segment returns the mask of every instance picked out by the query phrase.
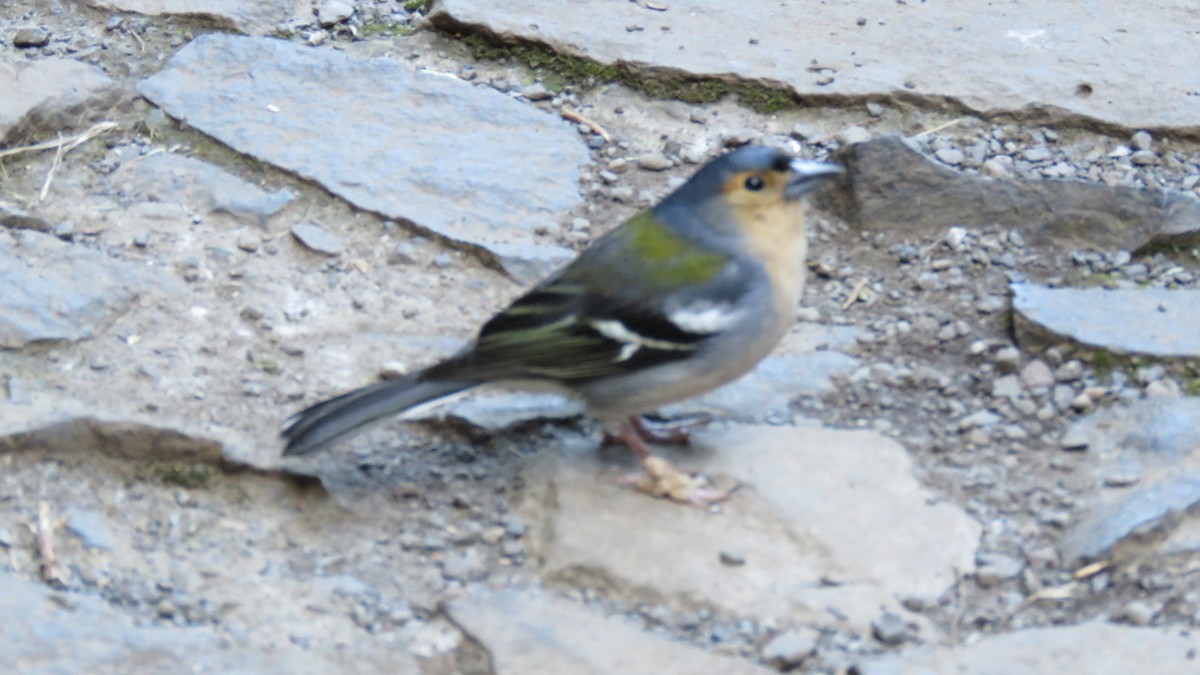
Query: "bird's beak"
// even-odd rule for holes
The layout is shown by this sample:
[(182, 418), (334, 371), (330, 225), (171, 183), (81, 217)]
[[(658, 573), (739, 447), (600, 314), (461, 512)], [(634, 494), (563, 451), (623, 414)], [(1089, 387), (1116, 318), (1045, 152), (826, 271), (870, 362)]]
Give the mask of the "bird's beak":
[(790, 163), (791, 176), (785, 190), (785, 199), (790, 200), (797, 199), (844, 173), (843, 168), (837, 164), (818, 162), (800, 159), (793, 159)]

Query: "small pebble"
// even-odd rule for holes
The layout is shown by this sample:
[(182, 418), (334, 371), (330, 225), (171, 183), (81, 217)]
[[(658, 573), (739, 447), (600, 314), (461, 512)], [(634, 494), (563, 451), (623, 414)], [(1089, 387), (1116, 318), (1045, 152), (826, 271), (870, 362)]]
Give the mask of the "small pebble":
[(1156, 608), (1148, 602), (1140, 600), (1135, 600), (1130, 602), (1115, 612), (1112, 618), (1116, 621), (1126, 623), (1135, 626), (1145, 626), (1150, 624), (1158, 612)]
[(318, 20), (321, 26), (327, 28), (345, 21), (351, 17), (355, 11), (353, 6), (339, 0), (327, 0), (318, 7), (317, 14)]
[(1054, 374), (1049, 365), (1044, 361), (1040, 359), (1035, 359), (1027, 364), (1020, 372), (1021, 383), (1026, 390), (1031, 390), (1048, 389), (1054, 385), (1055, 381)]
[(957, 166), (963, 163), (965, 156), (963, 152), (955, 148), (944, 148), (935, 152), (935, 157), (940, 161), (948, 165)]
[(313, 251), (328, 256), (337, 256), (344, 252), (346, 246), (340, 239), (323, 228), (314, 224), (299, 223), (292, 226), (291, 233), (301, 244)]
[(1147, 150), (1139, 150), (1130, 155), (1130, 160), (1134, 165), (1143, 166), (1149, 166), (1161, 164), (1161, 159), (1153, 151)]
[(408, 264), (414, 264), (417, 260), (416, 247), (412, 244), (408, 242), (399, 242), (388, 254), (387, 262), (389, 265)]
[(835, 139), (844, 146), (854, 145), (868, 141), (872, 138), (871, 132), (867, 129), (858, 125), (854, 125), (841, 131), (836, 134)]
[(1053, 155), (1048, 147), (1040, 145), (1027, 148), (1022, 153), (1022, 157), (1028, 161), (1035, 163), (1049, 161)]
[(722, 564), (732, 567), (741, 566), (746, 564), (745, 556), (739, 551), (726, 551), (724, 550), (719, 553), (719, 559)]
[(549, 99), (553, 97), (553, 93), (546, 88), (542, 83), (538, 82), (521, 89), (521, 95), (531, 101), (541, 101)]
[(15, 32), (12, 39), (13, 46), (19, 48), (38, 48), (46, 46), (50, 40), (50, 33), (37, 27), (21, 27)]
[(649, 153), (638, 157), (637, 162), (640, 168), (651, 171), (662, 171), (670, 168), (674, 165), (666, 156), (661, 153)]
[(406, 375), (409, 369), (409, 365), (402, 361), (388, 361), (381, 366), (379, 374), (382, 379), (397, 379)]
[(901, 616), (888, 612), (871, 622), (872, 635), (880, 642), (886, 645), (893, 646), (901, 644), (906, 640), (908, 633), (908, 625)]
[(1008, 176), (1010, 172), (1008, 168), (1004, 163), (993, 157), (985, 160), (981, 166), (980, 172), (986, 176), (994, 178), (1003, 178)]
[(815, 653), (819, 634), (814, 628), (796, 628), (781, 633), (768, 640), (762, 647), (760, 651), (760, 658), (769, 665), (780, 670), (790, 670), (801, 666), (803, 662)]

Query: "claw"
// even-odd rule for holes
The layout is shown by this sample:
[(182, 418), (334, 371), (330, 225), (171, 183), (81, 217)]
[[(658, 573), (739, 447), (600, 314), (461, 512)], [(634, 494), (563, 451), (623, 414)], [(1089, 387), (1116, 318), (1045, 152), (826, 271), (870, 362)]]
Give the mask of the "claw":
[[(729, 499), (738, 486), (725, 489), (716, 489), (702, 476), (688, 474), (677, 469), (666, 460), (652, 455), (646, 444), (646, 436), (657, 437), (646, 429), (644, 422), (638, 416), (631, 416), (628, 423), (622, 425), (618, 435), (606, 434), (604, 444), (622, 442), (632, 449), (642, 460), (644, 472), (619, 479), (622, 484), (652, 496), (705, 508)], [(685, 430), (677, 428), (671, 430), (670, 439), (677, 443), (687, 443), (687, 435)]]
[(650, 456), (643, 460), (644, 473), (621, 477), (622, 484), (654, 497), (662, 498), (703, 508), (726, 501), (736, 490), (738, 486), (725, 489), (714, 488), (704, 476), (687, 474), (677, 469), (666, 460), (658, 457)]

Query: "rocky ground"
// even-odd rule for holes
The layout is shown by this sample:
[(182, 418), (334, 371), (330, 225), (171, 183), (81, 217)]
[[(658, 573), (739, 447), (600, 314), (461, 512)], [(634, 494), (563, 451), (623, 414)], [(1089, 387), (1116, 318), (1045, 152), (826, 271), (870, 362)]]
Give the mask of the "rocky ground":
[[(1137, 672), (1193, 672), (1200, 611), (1200, 372), (1199, 105), (1188, 84), (1198, 52), (1178, 3), (1150, 3), (1133, 15), (1108, 2), (1059, 8), (925, 7), (795, 9), (770, 2), (622, 3), (341, 2), (92, 0), (0, 3), (0, 553), (0, 642), (19, 672), (325, 672), (350, 669), (437, 673), (628, 672)], [(312, 459), (281, 461), (277, 424), (303, 404), (453, 352), (491, 312), (620, 220), (653, 203), (724, 147), (763, 142), (847, 166), (847, 179), (819, 199), (812, 214), (809, 286), (792, 335), (746, 380), (664, 413), (708, 412), (719, 418), (672, 459), (741, 490), (711, 512), (655, 501), (616, 484), (635, 464), (622, 448), (595, 449), (600, 431), (558, 397), (488, 392), (381, 427)]]

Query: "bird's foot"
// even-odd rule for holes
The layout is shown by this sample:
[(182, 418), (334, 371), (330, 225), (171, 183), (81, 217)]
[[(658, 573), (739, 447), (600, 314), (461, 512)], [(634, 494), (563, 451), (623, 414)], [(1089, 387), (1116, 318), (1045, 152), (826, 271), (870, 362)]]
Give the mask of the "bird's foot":
[(622, 484), (654, 497), (705, 508), (729, 499), (738, 486), (724, 489), (714, 488), (705, 476), (690, 474), (680, 471), (666, 460), (658, 457), (650, 456), (643, 459), (644, 473), (624, 477), (620, 480)]

